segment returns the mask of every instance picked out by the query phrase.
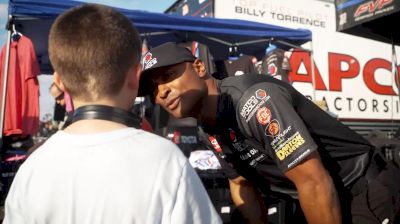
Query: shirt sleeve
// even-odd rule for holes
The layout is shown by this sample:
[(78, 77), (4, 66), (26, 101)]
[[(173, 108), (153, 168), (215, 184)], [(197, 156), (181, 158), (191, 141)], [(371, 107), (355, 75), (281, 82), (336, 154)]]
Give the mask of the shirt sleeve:
[(216, 211), (209, 198), (207, 193), (204, 188), (202, 183), (192, 167), (186, 162), (183, 168), (182, 177), (181, 175), (179, 186), (177, 190), (177, 196), (176, 201), (173, 208), (171, 218), (171, 223), (202, 223), (206, 224), (211, 223), (222, 223), (219, 216)]
[(296, 103), (284, 86), (272, 83), (257, 83), (248, 89), (247, 89), (239, 101), (237, 107), (237, 114), (239, 125), (242, 129), (247, 137), (252, 138), (261, 143), (264, 147), (265, 153), (273, 159), (281, 171), (285, 172), (292, 168), (305, 159), (309, 154), (317, 149), (317, 147), (300, 116), (296, 113), (295, 108)]

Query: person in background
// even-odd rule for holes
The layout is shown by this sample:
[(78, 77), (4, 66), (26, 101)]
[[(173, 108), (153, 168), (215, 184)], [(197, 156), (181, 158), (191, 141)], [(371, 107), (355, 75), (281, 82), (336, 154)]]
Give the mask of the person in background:
[[(63, 91), (53, 82), (50, 87), (50, 93), (56, 102), (56, 104), (54, 112), (54, 120), (57, 121), (61, 121), (58, 125), (58, 129), (63, 129), (70, 125), (72, 123), (72, 119), (74, 110), (72, 99), (68, 93), (64, 91)], [(61, 119), (56, 117), (62, 117)], [(61, 115), (58, 114), (61, 113)]]
[[(124, 120), (136, 120), (135, 115), (129, 112), (137, 95), (140, 71), (141, 43), (138, 32), (128, 18), (110, 7), (93, 4), (85, 4), (70, 9), (58, 16), (51, 28), (49, 38), (49, 55), (54, 71), (54, 82), (63, 92), (67, 91), (73, 99), (75, 107), (74, 122), (66, 128), (57, 132), (35, 151), (30, 156), (19, 169), (5, 203), (5, 224), (61, 223), (120, 223), (221, 223), (220, 219), (198, 177), (178, 148), (168, 140), (134, 127)], [(109, 117), (78, 117), (85, 111), (106, 112)]]
[(232, 199), (247, 221), (251, 223), (266, 222), (266, 210), (258, 190), (267, 195), (276, 192), (289, 198), (285, 206), (295, 205), (284, 214), (289, 218), (284, 223), (354, 223), (358, 224), (375, 223), (396, 223), (394, 216), (399, 210), (400, 194), (400, 171), (386, 160), (362, 137), (326, 113), (287, 83), (271, 77), (251, 74), (217, 80), (207, 73), (204, 64), (187, 50), (172, 43), (165, 43), (150, 50), (143, 58), (143, 70), (140, 80), (139, 95), (151, 95), (153, 100), (176, 118), (195, 117), (204, 125), (204, 131), (210, 135), (216, 153), (220, 158), (232, 164), (238, 174), (229, 176)]
[(64, 96), (64, 92), (53, 82), (50, 86), (49, 90), (51, 95), (54, 99), (56, 102), (56, 103), (60, 104), (60, 105), (65, 107), (66, 103), (65, 102)]

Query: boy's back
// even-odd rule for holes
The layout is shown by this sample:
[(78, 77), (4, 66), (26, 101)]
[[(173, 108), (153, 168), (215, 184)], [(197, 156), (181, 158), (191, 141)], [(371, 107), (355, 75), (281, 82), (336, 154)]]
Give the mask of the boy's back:
[[(26, 161), (21, 167), (7, 201), (7, 207), (13, 209), (12, 216), (6, 216), (5, 223), (31, 223), (47, 223), (50, 219), (52, 223), (184, 223), (195, 221), (201, 223), (211, 223), (218, 220), (209, 220), (213, 217), (213, 210), (200, 206), (208, 204), (208, 199), (202, 196), (204, 191), (201, 187), (201, 183), (183, 155), (172, 143), (155, 135), (132, 128), (127, 128), (104, 133), (81, 135), (75, 135), (60, 131), (53, 136)], [(188, 184), (190, 182), (197, 184)]]
[(49, 56), (54, 70), (53, 81), (62, 91), (70, 94), (76, 109), (72, 118), (73, 123), (63, 130), (58, 132), (32, 154), (18, 171), (6, 200), (4, 223), (20, 224), (39, 223), (49, 223), (53, 224), (74, 223), (221, 223), (218, 215), (212, 205), (202, 184), (177, 146), (165, 139), (132, 127), (137, 125), (138, 118), (130, 112), (138, 92), (138, 81), (141, 70), (141, 43), (139, 34), (128, 18), (112, 8), (94, 4), (85, 4), (70, 9), (58, 17), (52, 25), (49, 36)]

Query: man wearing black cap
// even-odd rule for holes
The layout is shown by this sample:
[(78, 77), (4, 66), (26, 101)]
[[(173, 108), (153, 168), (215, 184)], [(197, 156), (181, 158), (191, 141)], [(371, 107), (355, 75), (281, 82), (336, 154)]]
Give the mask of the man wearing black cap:
[[(176, 118), (195, 117), (202, 122), (207, 133), (216, 137), (222, 147), (224, 156), (242, 177), (232, 177), (230, 181), (233, 200), (249, 222), (264, 222), (263, 204), (254, 201), (260, 201), (254, 186), (263, 192), (268, 192), (268, 183), (271, 191), (283, 193), (297, 199), (308, 223), (375, 223), (390, 222), (398, 207), (399, 187), (397, 182), (399, 174), (393, 171), (392, 166), (373, 151), (373, 147), (363, 138), (321, 110), (290, 85), (270, 77), (251, 75), (227, 78), (221, 81), (214, 79), (207, 73), (203, 63), (192, 56), (191, 52), (172, 43), (166, 43), (150, 50), (143, 58), (143, 71), (140, 82), (139, 95), (151, 95), (155, 101)], [(286, 222), (302, 223), (300, 216)]]

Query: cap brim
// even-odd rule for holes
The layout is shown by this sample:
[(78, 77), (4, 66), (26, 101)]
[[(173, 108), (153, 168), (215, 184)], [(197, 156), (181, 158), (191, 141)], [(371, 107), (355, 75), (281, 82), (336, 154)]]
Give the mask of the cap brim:
[(177, 62), (177, 63), (161, 66), (152, 68), (141, 72), (141, 74), (139, 82), (139, 87), (138, 94), (139, 98), (141, 96), (151, 95), (154, 91), (155, 86), (152, 86), (152, 82), (151, 84), (149, 80), (155, 71), (166, 67), (174, 66), (174, 65), (186, 62), (194, 62), (196, 59), (194, 56), (193, 59), (189, 59)]

